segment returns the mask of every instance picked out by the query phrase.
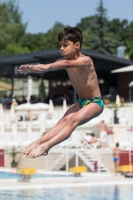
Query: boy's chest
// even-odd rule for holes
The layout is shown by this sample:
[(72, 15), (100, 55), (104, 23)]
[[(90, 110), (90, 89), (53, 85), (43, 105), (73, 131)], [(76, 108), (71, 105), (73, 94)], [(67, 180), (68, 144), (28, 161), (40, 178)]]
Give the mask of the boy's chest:
[(73, 68), (67, 69), (67, 72), (69, 76), (82, 76), (85, 72), (85, 71), (84, 67), (80, 67), (78, 68)]

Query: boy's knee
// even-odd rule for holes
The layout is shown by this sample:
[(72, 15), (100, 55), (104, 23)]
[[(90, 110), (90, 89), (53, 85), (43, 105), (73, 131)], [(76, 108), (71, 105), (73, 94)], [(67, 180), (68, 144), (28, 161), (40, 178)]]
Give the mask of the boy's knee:
[(65, 123), (69, 120), (68, 119), (67, 117), (62, 117), (64, 118), (61, 118), (59, 122), (64, 123)]
[(75, 127), (79, 125), (79, 121), (78, 118), (74, 117), (73, 117), (69, 119), (68, 123), (70, 126), (74, 126)]

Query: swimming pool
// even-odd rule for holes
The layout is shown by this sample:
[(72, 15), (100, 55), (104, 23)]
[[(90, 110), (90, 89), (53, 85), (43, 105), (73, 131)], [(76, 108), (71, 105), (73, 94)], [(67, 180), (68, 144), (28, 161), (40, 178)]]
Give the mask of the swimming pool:
[(71, 187), (59, 188), (55, 188), (39, 189), (35, 189), (15, 190), (6, 190), (0, 191), (0, 200), (6, 200), (4, 199), (11, 200), (58, 200), (133, 200), (133, 185), (126, 185), (116, 186), (118, 185), (112, 186), (113, 185), (109, 186), (95, 186), (79, 187), (69, 188)]
[[(38, 174), (32, 175), (31, 174), (31, 178), (51, 178), (56, 177), (54, 178), (59, 177), (70, 177), (74, 176), (69, 174), (69, 176), (64, 174), (58, 174), (60, 173), (55, 174), (45, 173), (47, 174), (42, 173), (44, 174), (39, 173)], [(0, 170), (0, 179), (21, 179), (24, 177), (20, 174), (14, 174), (10, 172), (1, 172)]]

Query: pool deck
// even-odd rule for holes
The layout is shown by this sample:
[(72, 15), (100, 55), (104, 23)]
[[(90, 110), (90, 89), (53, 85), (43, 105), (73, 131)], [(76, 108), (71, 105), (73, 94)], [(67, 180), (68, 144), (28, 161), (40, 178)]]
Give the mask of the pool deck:
[[(34, 189), (54, 187), (83, 187), (87, 186), (106, 185), (124, 185), (133, 184), (133, 178), (126, 178), (122, 175), (114, 176), (116, 175), (110, 174), (97, 174), (87, 173), (83, 175), (85, 176), (77, 177), (73, 177), (49, 178), (41, 178), (31, 179), (30, 182), (18, 182), (18, 180), (14, 179), (0, 179), (0, 190), (21, 189)], [(51, 173), (49, 172), (44, 172), (47, 173)], [(63, 174), (62, 172), (59, 174)]]

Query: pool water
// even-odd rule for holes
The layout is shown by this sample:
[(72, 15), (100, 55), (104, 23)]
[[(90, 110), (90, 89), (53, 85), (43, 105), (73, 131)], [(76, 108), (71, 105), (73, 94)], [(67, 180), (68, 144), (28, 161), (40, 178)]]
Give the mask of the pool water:
[[(10, 172), (0, 172), (0, 179), (21, 179), (24, 177), (20, 174), (14, 174)], [(31, 178), (53, 178), (56, 177), (54, 178), (59, 177), (68, 177), (68, 176), (63, 174), (64, 175), (56, 174), (34, 174), (36, 175), (31, 175)], [(69, 178), (70, 177), (74, 176), (73, 175), (69, 175)]]
[(40, 189), (36, 189), (16, 190), (6, 190), (0, 191), (0, 200), (45, 200), (43, 199), (48, 200), (133, 200), (133, 185), (123, 185), (119, 186), (115, 185), (117, 186), (95, 186), (68, 188), (70, 187), (62, 188), (54, 188)]

